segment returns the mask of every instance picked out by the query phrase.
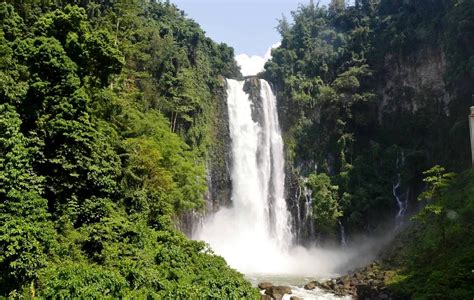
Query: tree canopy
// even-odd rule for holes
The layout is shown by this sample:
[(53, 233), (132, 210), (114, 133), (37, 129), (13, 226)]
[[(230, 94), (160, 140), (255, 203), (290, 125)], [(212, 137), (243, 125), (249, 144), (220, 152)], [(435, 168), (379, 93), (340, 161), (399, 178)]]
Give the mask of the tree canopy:
[(174, 220), (186, 211), (203, 209), (206, 186), (205, 166), (214, 124), (211, 117), (219, 85), (218, 76), (240, 76), (231, 48), (214, 42), (205, 36), (200, 27), (169, 2), (140, 1), (24, 1), (0, 2), (0, 296), (59, 298), (249, 298), (257, 293), (241, 275), (228, 267), (223, 259), (214, 255), (204, 243), (189, 240), (176, 230)]

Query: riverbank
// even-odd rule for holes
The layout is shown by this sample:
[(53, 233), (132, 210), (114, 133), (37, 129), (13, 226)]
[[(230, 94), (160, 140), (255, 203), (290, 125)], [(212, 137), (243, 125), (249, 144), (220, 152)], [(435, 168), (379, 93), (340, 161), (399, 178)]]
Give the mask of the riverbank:
[(369, 265), (353, 272), (347, 275), (320, 282), (318, 281), (311, 281), (303, 287), (308, 290), (313, 290), (317, 288), (341, 297), (346, 296), (350, 296), (357, 299), (371, 299), (375, 300), (390, 299), (401, 299), (388, 286), (395, 273), (378, 262), (374, 262)]

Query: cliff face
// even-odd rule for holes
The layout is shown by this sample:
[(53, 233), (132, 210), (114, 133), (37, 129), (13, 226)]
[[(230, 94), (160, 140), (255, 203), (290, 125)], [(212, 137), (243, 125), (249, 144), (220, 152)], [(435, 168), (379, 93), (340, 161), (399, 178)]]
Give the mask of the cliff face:
[(382, 123), (384, 115), (389, 115), (398, 111), (402, 111), (414, 114), (423, 106), (437, 104), (447, 117), (449, 114), (449, 105), (451, 97), (448, 91), (443, 78), (447, 69), (447, 65), (444, 52), (440, 49), (428, 48), (424, 48), (407, 57), (404, 57), (400, 55), (386, 54), (383, 71), (384, 79), (379, 88), (379, 92), (381, 96), (381, 101), (378, 106), (378, 119)]
[[(374, 162), (366, 166), (379, 180), (377, 184), (385, 198), (380, 204), (367, 204), (366, 224), (356, 224), (351, 221), (351, 216), (344, 216), (339, 224), (339, 228), (335, 228), (332, 234), (321, 234), (319, 228), (315, 228), (312, 212), (313, 200), (310, 192), (306, 187), (307, 176), (312, 173), (327, 172), (330, 176), (337, 175), (338, 152), (330, 149), (324, 141), (315, 136), (316, 146), (320, 146), (322, 150), (319, 157), (307, 157), (295, 150), (293, 132), (299, 117), (291, 114), (292, 100), (277, 89), (279, 113), (287, 152), (287, 173), (286, 182), (288, 206), (292, 214), (293, 226), (299, 242), (303, 244), (318, 240), (332, 240), (337, 242), (342, 239), (342, 226), (346, 224), (345, 232), (354, 234), (359, 232), (374, 233), (389, 229), (397, 223), (396, 216), (400, 211), (395, 194), (402, 203), (404, 215), (408, 215), (418, 209), (417, 195), (422, 191), (421, 171), (427, 169), (432, 163), (441, 161), (447, 157), (442, 141), (452, 124), (450, 110), (453, 100), (444, 79), (448, 66), (442, 49), (423, 48), (408, 57), (394, 54), (387, 54), (382, 65), (377, 72), (375, 88), (377, 100), (373, 108), (374, 112), (368, 122), (373, 125), (369, 131), (355, 131), (354, 153), (347, 158), (349, 163), (354, 165), (358, 153), (365, 153), (366, 160)], [(314, 124), (310, 126), (315, 133), (323, 127), (320, 116), (321, 107), (317, 105), (305, 114)], [(296, 140), (296, 150), (299, 144), (305, 140)], [(371, 154), (373, 147), (381, 149)], [(357, 194), (352, 201), (358, 202)]]
[(232, 154), (231, 147), (231, 141), (229, 127), (229, 122), (227, 102), (226, 82), (224, 78), (219, 78), (220, 86), (216, 93), (215, 110), (213, 132), (213, 142), (211, 146), (207, 165), (208, 183), (208, 193), (206, 199), (208, 205), (207, 212), (215, 212), (222, 206), (230, 205), (231, 191), (231, 158)]
[(187, 212), (181, 215), (175, 222), (180, 231), (191, 237), (196, 229), (201, 224), (204, 217), (208, 214), (218, 211), (219, 208), (231, 205), (231, 160), (232, 156), (227, 103), (226, 81), (224, 77), (218, 77), (219, 85), (215, 90), (211, 117), (212, 123), (210, 127), (212, 140), (208, 149), (208, 153), (206, 165), (207, 181), (208, 190), (205, 196), (205, 208), (201, 211), (197, 211)]

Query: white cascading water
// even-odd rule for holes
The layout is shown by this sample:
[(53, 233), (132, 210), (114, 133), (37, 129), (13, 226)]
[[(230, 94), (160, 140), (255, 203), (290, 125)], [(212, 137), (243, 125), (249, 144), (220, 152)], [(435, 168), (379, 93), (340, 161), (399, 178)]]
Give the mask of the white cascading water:
[(346, 237), (345, 230), (344, 226), (341, 221), (339, 221), (340, 233), (340, 243), (342, 248), (346, 248), (347, 246), (347, 241)]
[[(396, 167), (398, 171), (397, 176), (397, 180), (392, 185), (392, 193), (397, 203), (398, 211), (395, 217), (395, 231), (403, 224), (408, 203), (407, 204), (408, 199), (408, 195), (403, 195), (403, 193), (400, 193), (401, 185), (401, 173), (399, 172), (400, 168), (403, 168), (405, 164), (405, 159), (404, 151), (401, 152), (401, 161), (397, 154)], [(401, 198), (405, 196), (405, 201)]]
[(268, 199), (267, 203), (270, 209), (270, 226), (275, 237), (279, 248), (288, 250), (293, 238), (291, 233), (289, 215), (284, 194), (285, 175), (284, 170), (284, 161), (283, 142), (280, 129), (276, 104), (276, 98), (268, 82), (264, 80), (260, 80), (261, 89), (260, 94), (262, 100), (263, 114), (263, 132), (260, 133), (262, 143), (259, 143), (259, 148), (264, 150), (259, 152), (260, 156), (258, 162), (264, 162), (265, 168), (260, 168), (262, 177), (260, 178), (263, 190), (270, 191), (269, 195), (263, 195), (264, 199)]
[(196, 234), (196, 238), (207, 241), (215, 252), (223, 256), (230, 265), (245, 273), (271, 272), (280, 273), (280, 268), (272, 270), (271, 264), (276, 265), (271, 260), (279, 258), (289, 250), (292, 240), (290, 225), (289, 214), (284, 197), (284, 164), (283, 143), (280, 131), (276, 107), (276, 99), (269, 84), (265, 80), (260, 80), (261, 89), (260, 94), (262, 109), (261, 123), (252, 120), (252, 103), (248, 95), (243, 90), (244, 82), (228, 79), (227, 83), (229, 122), (232, 145), (232, 208), (223, 208), (207, 220)]
[[(336, 270), (362, 264), (371, 257), (366, 250), (363, 259), (358, 256), (359, 251), (349, 251), (338, 248), (330, 248), (312, 247), (308, 249), (293, 244), (293, 236), (290, 228), (291, 220), (284, 196), (284, 186), (285, 180), (283, 143), (279, 126), (275, 97), (269, 84), (265, 80), (260, 80), (260, 103), (254, 106), (248, 94), (243, 91), (245, 82), (228, 79), (227, 84), (229, 123), (232, 146), (232, 167), (231, 171), (232, 191), (231, 199), (233, 204), (231, 208), (222, 208), (214, 214), (207, 217), (194, 232), (193, 238), (207, 242), (215, 253), (225, 258), (230, 266), (245, 274), (249, 280), (255, 284), (261, 280), (270, 280), (275, 283), (290, 285), (294, 295), (306, 299), (341, 299), (319, 289), (305, 290), (302, 285), (316, 278), (328, 278), (336, 275)], [(304, 189), (306, 211), (305, 222), (311, 217), (311, 193)], [(259, 121), (253, 120), (252, 115), (259, 115)], [(289, 299), (290, 295), (285, 295), (284, 300)], [(300, 284), (294, 285), (295, 280)]]

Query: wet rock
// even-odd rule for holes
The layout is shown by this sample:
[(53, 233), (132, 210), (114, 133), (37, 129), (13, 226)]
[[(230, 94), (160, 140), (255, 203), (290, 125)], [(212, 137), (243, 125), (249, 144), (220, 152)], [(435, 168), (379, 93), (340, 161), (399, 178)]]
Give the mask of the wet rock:
[[(345, 296), (349, 295), (353, 297), (353, 299), (358, 299), (362, 300), (369, 299), (380, 300), (396, 298), (392, 291), (384, 284), (391, 278), (391, 273), (383, 270), (384, 266), (377, 264), (372, 264), (364, 268), (353, 270), (349, 275), (343, 276), (329, 280), (320, 283), (315, 281), (311, 282), (315, 284), (315, 286), (334, 294), (337, 296)], [(308, 284), (304, 287), (312, 287), (312, 284)]]
[(354, 273), (353, 277), (357, 279), (358, 280), (363, 280), (364, 278), (363, 274), (359, 272), (355, 272), (357, 273)]
[(373, 280), (372, 283), (372, 285), (377, 286), (381, 286), (382, 284), (383, 283), (379, 280)]
[(311, 282), (307, 283), (304, 287), (304, 289), (308, 290), (312, 290), (316, 288), (317, 287), (317, 283), (313, 281), (314, 282)]
[(273, 286), (273, 284), (269, 282), (262, 282), (258, 284), (258, 288), (262, 290), (265, 289), (269, 288)]
[(351, 280), (349, 279), (350, 278), (346, 276), (342, 278), (341, 281), (342, 285), (344, 288), (345, 289), (350, 289), (352, 281), (351, 283)]
[(329, 290), (332, 288), (330, 287), (328, 282), (322, 282), (320, 285), (320, 287), (324, 289)]
[(296, 296), (292, 296), (291, 295), (290, 300), (301, 300), (302, 298)]
[(356, 293), (358, 297), (358, 298), (362, 299), (369, 298), (370, 300), (371, 294), (371, 289), (368, 285), (364, 284), (358, 284), (356, 287)]
[(286, 294), (292, 294), (292, 291), (290, 287), (284, 286), (271, 286), (273, 287), (269, 287), (265, 290), (265, 294), (269, 295), (270, 296), (274, 299), (282, 299), (285, 293)]
[(260, 298), (260, 300), (272, 300), (272, 297), (268, 296), (270, 295), (262, 294)]
[(384, 281), (385, 276), (385, 272), (379, 272), (376, 274), (376, 278), (381, 281)]

